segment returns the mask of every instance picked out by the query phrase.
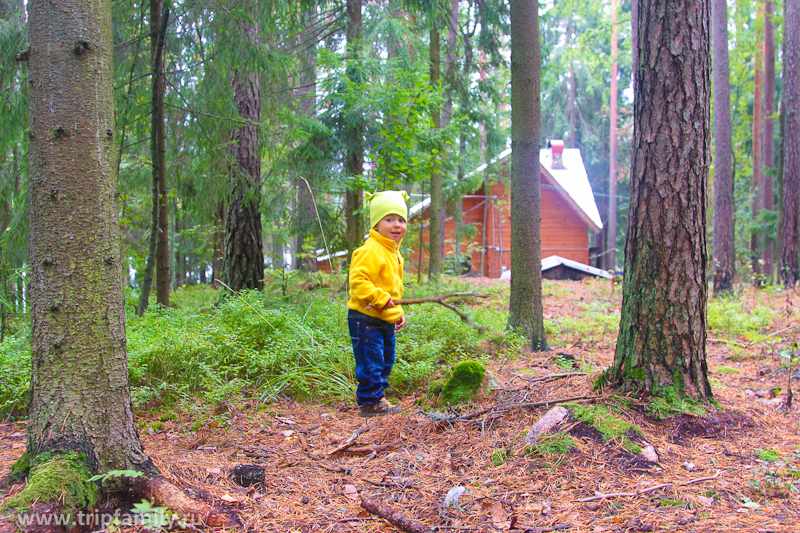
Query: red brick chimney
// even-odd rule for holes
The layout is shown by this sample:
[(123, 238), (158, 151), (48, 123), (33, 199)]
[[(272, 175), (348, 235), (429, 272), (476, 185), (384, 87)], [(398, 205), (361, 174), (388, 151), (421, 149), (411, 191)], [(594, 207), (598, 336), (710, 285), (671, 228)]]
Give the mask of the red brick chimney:
[(549, 140), (548, 144), (551, 149), (552, 155), (552, 169), (566, 169), (563, 162), (563, 158), (564, 140)]

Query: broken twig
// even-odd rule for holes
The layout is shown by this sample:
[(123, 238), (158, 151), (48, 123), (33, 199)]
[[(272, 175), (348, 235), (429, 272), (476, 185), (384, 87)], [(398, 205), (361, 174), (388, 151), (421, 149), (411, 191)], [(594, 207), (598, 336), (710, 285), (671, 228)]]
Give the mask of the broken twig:
[(410, 518), (396, 511), (388, 506), (367, 498), (361, 500), (361, 507), (367, 511), (380, 517), (402, 530), (411, 533), (433, 533), (433, 531), (425, 525)]
[[(484, 327), (473, 323), (468, 316), (460, 311), (454, 306), (443, 300), (454, 298), (464, 298), (469, 297), (484, 298), (488, 298), (490, 295), (471, 293), (453, 293), (436, 297), (409, 299), (398, 299), (393, 302), (398, 305), (408, 305), (426, 303), (437, 303), (453, 311), (466, 323), (481, 332), (485, 331)], [(370, 304), (365, 307), (365, 310), (376, 309)]]

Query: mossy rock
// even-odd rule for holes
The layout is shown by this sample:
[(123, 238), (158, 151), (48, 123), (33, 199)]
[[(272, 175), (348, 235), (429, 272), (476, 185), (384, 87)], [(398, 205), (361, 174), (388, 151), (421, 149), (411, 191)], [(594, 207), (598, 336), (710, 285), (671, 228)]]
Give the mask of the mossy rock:
[(72, 453), (56, 455), (49, 460), (31, 468), (27, 484), (23, 490), (9, 499), (0, 507), (0, 511), (5, 511), (13, 509), (23, 512), (29, 510), (33, 503), (59, 502), (64, 513), (72, 513), (81, 509), (90, 509), (95, 505), (98, 491), (98, 487), (95, 483), (88, 481), (92, 475), (89, 469), (77, 453)]
[(462, 404), (474, 400), (481, 388), (486, 371), (485, 367), (480, 363), (476, 361), (464, 361), (459, 363), (453, 368), (452, 375), (442, 389), (442, 399), (446, 402), (452, 404)]
[(448, 378), (439, 378), (430, 382), (427, 393), (430, 398), (436, 398), (443, 392), (444, 386), (448, 383)]

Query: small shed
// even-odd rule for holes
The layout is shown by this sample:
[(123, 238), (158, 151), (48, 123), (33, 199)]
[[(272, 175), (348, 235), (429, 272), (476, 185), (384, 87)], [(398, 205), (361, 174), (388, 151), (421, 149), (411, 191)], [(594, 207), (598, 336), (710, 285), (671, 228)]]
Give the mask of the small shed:
[[(599, 232), (603, 226), (579, 149), (565, 149), (563, 141), (550, 141), (550, 147), (540, 151), (540, 166), (542, 207), (541, 214), (542, 258), (556, 256), (583, 265), (589, 265), (590, 232)], [(467, 252), (470, 273), (498, 279), (510, 266), (511, 223), (509, 174), (511, 150), (507, 149), (489, 164), (500, 168), (499, 175), (462, 199), (463, 222), (475, 227), (475, 237), (469, 242), (462, 243), (462, 249)], [(409, 233), (421, 231), (424, 245), (422, 255), (417, 248), (407, 258), (406, 269), (415, 272), (421, 264), (424, 271), (427, 261), (430, 198), (411, 206)], [(448, 204), (445, 226), (445, 254), (452, 254), (455, 222), (452, 216), (452, 205)], [(486, 164), (473, 171), (480, 174), (486, 170)]]

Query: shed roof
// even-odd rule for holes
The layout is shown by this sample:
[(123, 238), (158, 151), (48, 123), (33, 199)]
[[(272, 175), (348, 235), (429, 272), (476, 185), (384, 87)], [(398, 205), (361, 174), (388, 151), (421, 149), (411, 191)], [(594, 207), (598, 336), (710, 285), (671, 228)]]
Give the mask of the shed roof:
[[(594, 196), (579, 149), (564, 149), (562, 158), (564, 169), (552, 169), (552, 153), (550, 149), (540, 149), (540, 166), (556, 183), (556, 187), (584, 220), (597, 232), (604, 227), (595, 201)], [(430, 203), (430, 196), (412, 206), (409, 211), (409, 217), (416, 215), (429, 207)], [(492, 160), (490, 164), (496, 164), (511, 156), (510, 148), (501, 153)], [(487, 165), (483, 163), (469, 175), (482, 172), (486, 169)]]

